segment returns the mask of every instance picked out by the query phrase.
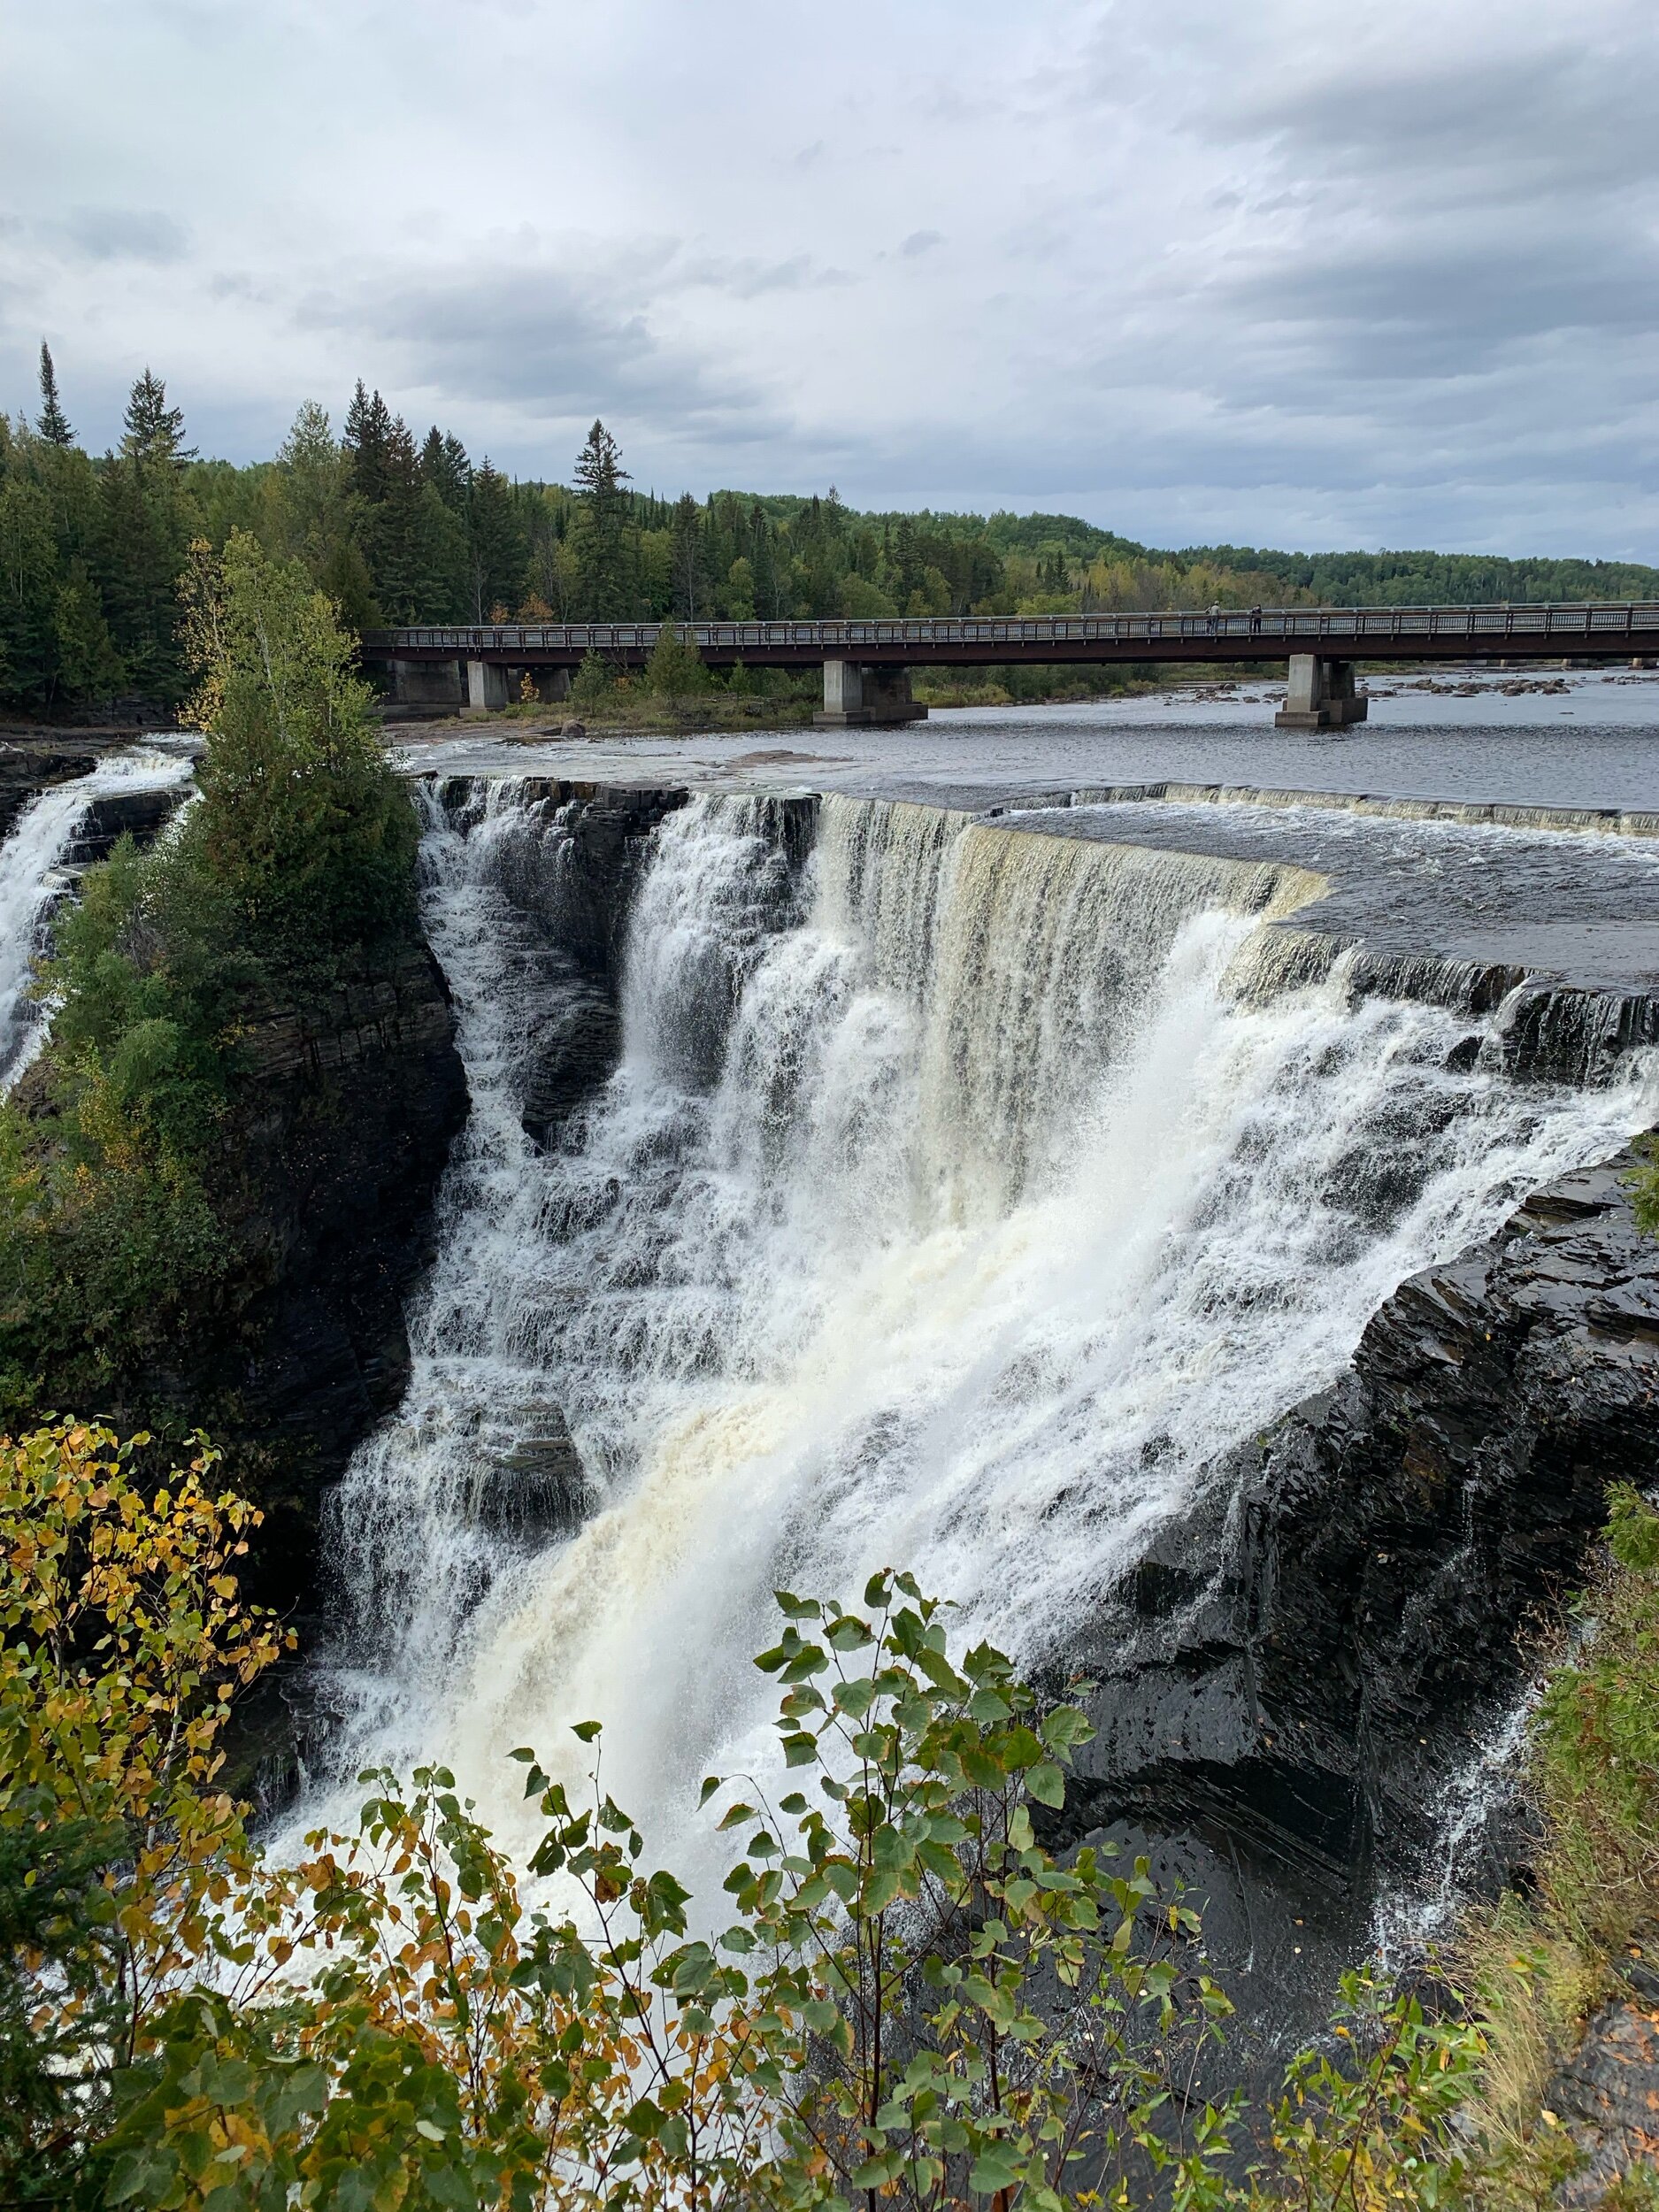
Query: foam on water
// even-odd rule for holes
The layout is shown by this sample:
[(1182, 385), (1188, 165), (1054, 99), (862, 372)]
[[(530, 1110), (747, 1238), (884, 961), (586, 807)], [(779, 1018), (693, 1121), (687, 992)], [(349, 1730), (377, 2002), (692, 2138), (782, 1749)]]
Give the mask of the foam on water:
[[(530, 860), (557, 875), (559, 840), (511, 784), (494, 783), (451, 818), (428, 792), (426, 923), (454, 991), (473, 1108), (443, 1194), (438, 1263), (412, 1322), (415, 1372), (404, 1409), (359, 1451), (338, 1499), (331, 1546), (350, 1624), (330, 1675), (344, 1723), (330, 1763), (442, 1758), (511, 1842), (525, 1840), (511, 1747), (534, 1742), (549, 1766), (577, 1756), (566, 1724), (604, 1718), (608, 1783), (676, 1863), (706, 1876), (686, 1823), (698, 1775), (767, 1761), (773, 1688), (749, 1663), (772, 1632), (772, 1587), (853, 1595), (874, 1566), (899, 1563), (961, 1604), (964, 1624), (1033, 1661), (1064, 1647), (1218, 1452), (1336, 1374), (1372, 1310), (1407, 1273), (1490, 1231), (1523, 1192), (1617, 1147), (1655, 1109), (1653, 1071), (1633, 1062), (1598, 1093), (1517, 1086), (1449, 1051), (1470, 1026), (1427, 1005), (1350, 997), (1340, 973), (1262, 999), (1238, 993), (1254, 932), (1323, 887), (1299, 869), (1070, 841), (893, 803), (826, 801), (812, 860), (793, 877), (760, 799), (700, 798), (662, 825), (631, 916), (620, 1067), (553, 1152), (538, 1152), (518, 1122), (528, 1055), (559, 986), (505, 887)], [(582, 1455), (593, 1509), (575, 1533), (536, 1544), (494, 1533), (480, 1494), (564, 1417)], [(331, 1809), (322, 1777), (302, 1816)]]

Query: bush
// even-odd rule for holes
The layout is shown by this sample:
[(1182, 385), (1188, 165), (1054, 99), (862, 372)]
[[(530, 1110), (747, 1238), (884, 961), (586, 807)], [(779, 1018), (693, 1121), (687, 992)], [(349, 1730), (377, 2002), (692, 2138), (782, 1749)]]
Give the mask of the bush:
[(656, 696), (671, 699), (695, 696), (708, 689), (708, 672), (690, 635), (673, 622), (665, 621), (659, 626), (657, 636), (645, 669), (646, 686)]
[(596, 1724), (574, 1729), (585, 1786), (556, 1781), (519, 1752), (545, 1826), (529, 1871), (574, 1886), (587, 1923), (525, 1908), (518, 1876), (442, 1770), (371, 1774), (357, 1835), (314, 1834), (293, 1867), (265, 1861), (219, 1779), (231, 1702), (292, 1640), (240, 1601), (234, 1571), (258, 1517), (209, 1488), (210, 1448), (149, 1494), (108, 1432), (62, 1424), (0, 1446), (0, 2195), (215, 2212), (356, 2208), (844, 2207), (850, 2202), (1058, 2212), (1068, 2203), (1338, 2207), (1436, 2201), (1455, 2174), (1448, 2126), (1472, 2044), (1368, 1982), (1351, 1985), (1335, 2036), (1350, 2065), (1307, 2054), (1292, 2066), (1268, 2164), (1244, 2188), (1223, 2178), (1234, 2113), (1189, 2101), (1191, 2065), (1229, 2008), (1205, 1973), (1194, 1915), (1093, 1848), (1059, 1864), (1037, 1839), (1034, 1810), (1064, 1804), (1066, 1769), (1090, 1731), (1077, 1708), (1043, 1705), (990, 1646), (952, 1654), (941, 1609), (903, 1575), (874, 1577), (860, 1613), (782, 1594), (783, 1636), (757, 1663), (780, 1678), (781, 1752), (803, 1785), (770, 1807), (712, 1777), (703, 1788), (741, 1850), (724, 1886), (735, 1920), (715, 1943), (688, 1934), (687, 1895), (601, 1785)]

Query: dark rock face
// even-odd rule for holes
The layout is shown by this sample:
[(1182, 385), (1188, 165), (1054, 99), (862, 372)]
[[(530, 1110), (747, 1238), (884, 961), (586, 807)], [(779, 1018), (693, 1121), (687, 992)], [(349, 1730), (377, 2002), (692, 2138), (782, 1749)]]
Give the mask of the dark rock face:
[(208, 1317), (171, 1374), (145, 1378), (146, 1386), (211, 1429), (237, 1480), (266, 1510), (257, 1594), (264, 1601), (302, 1602), (314, 1592), (320, 1496), (369, 1427), (399, 1403), (411, 1370), (403, 1302), (429, 1256), (433, 1202), (451, 1141), (465, 1119), (467, 1098), (447, 987), (430, 950), (417, 943), (383, 970), (304, 1013), (273, 1014), (250, 1026), (234, 1123), (236, 1158), (227, 1163), (226, 1225), (244, 1254), (226, 1312)]
[(1071, 1828), (1128, 1823), (1215, 1894), (1238, 1947), (1275, 1928), (1355, 1926), (1381, 1880), (1408, 1867), (1445, 1814), (1447, 1778), (1466, 1757), (1472, 1726), (1517, 1692), (1528, 1612), (1571, 1586), (1602, 1519), (1609, 1483), (1659, 1479), (1659, 1243), (1635, 1229), (1624, 1186), (1627, 1156), (1563, 1180), (1526, 1202), (1492, 1241), (1407, 1281), (1371, 1321), (1346, 1377), (1229, 1456), (1190, 1514), (1164, 1530), (1083, 1657), (1101, 1681), (1091, 1703), (1099, 1737), (1081, 1755)]
[(1659, 2166), (1659, 1971), (1647, 1962), (1651, 1937), (1623, 1966), (1624, 1991), (1600, 2008), (1588, 2024), (1577, 2052), (1551, 2085), (1543, 2103), (1567, 2129), (1584, 2162), (1556, 2192), (1555, 2202), (1567, 2208), (1599, 2205), (1611, 2185), (1625, 2174), (1640, 2175)]
[(0, 741), (0, 838), (8, 833), (19, 813), (39, 792), (88, 773), (111, 746), (106, 743), (18, 737)]
[[(522, 1125), (541, 1145), (555, 1143), (565, 1121), (612, 1073), (622, 1045), (618, 995), (629, 916), (651, 832), (690, 797), (686, 789), (606, 786), (538, 776), (513, 780), (521, 804), (511, 837), (500, 843), (496, 862), (500, 887), (514, 910), (531, 923), (534, 941), (525, 956), (539, 972), (529, 993), (541, 1010), (524, 1079)], [(437, 782), (437, 800), (452, 818), (464, 818), (480, 806), (484, 780), (450, 778)]]

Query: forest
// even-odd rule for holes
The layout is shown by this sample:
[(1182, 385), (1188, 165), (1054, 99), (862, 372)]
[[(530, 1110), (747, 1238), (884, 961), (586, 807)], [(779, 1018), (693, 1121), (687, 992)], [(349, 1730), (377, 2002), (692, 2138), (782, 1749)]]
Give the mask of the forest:
[(243, 466), (198, 457), (163, 380), (146, 368), (132, 388), (118, 449), (96, 457), (84, 450), (66, 414), (49, 348), (42, 344), (36, 411), (0, 418), (0, 709), (44, 714), (172, 712), (188, 687), (179, 632), (180, 591), (193, 541), (222, 549), (234, 529), (250, 532), (273, 557), (298, 560), (351, 629), (405, 622), (1051, 613), (1179, 606), (1659, 597), (1659, 570), (1634, 564), (1409, 552), (1298, 554), (1224, 545), (1160, 551), (1064, 514), (861, 512), (843, 503), (833, 487), (809, 496), (721, 490), (669, 498), (633, 481), (615, 438), (596, 420), (565, 482), (514, 479), (434, 424), (422, 436), (359, 380), (338, 429), (323, 406), (307, 402), (273, 457)]

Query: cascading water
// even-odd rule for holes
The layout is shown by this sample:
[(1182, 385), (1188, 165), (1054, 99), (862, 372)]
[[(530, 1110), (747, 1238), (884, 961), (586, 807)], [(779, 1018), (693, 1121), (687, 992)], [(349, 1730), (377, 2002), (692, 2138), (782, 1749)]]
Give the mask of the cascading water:
[[(1048, 837), (906, 805), (827, 799), (803, 879), (787, 865), (761, 799), (700, 798), (662, 825), (631, 913), (618, 1071), (546, 1153), (519, 1126), (526, 1060), (567, 983), (504, 887), (533, 844), (557, 875), (560, 841), (510, 784), (494, 784), (452, 818), (429, 797), (427, 926), (455, 993), (473, 1109), (443, 1197), (440, 1257), (413, 1327), (415, 1376), (403, 1411), (359, 1452), (336, 1505), (334, 1549), (351, 1630), (331, 1676), (343, 1724), (335, 1771), (364, 1757), (447, 1762), (510, 1842), (523, 1843), (511, 1747), (533, 1741), (552, 1766), (575, 1719), (607, 1721), (607, 1782), (682, 1867), (705, 1871), (680, 1824), (702, 1772), (767, 1761), (772, 1689), (748, 1661), (771, 1633), (773, 1586), (848, 1595), (880, 1563), (902, 1563), (1027, 1663), (1063, 1648), (1217, 1454), (1336, 1373), (1375, 1307), (1407, 1273), (1488, 1232), (1521, 1193), (1617, 1146), (1652, 1113), (1653, 1084), (1635, 1061), (1596, 1093), (1515, 1086), (1452, 1049), (1470, 1025), (1429, 1006), (1348, 997), (1340, 975), (1262, 1000), (1235, 987), (1262, 924), (1319, 894), (1303, 871)], [(565, 1441), (580, 1451), (588, 1517), (572, 1531), (514, 1530), (488, 1497)]]
[(45, 1010), (28, 995), (35, 963), (46, 949), (50, 917), (68, 887), (62, 870), (97, 800), (128, 793), (171, 787), (187, 781), (193, 769), (190, 757), (147, 749), (110, 757), (81, 777), (40, 793), (22, 810), (0, 849), (0, 1093), (12, 1087), (35, 1057), (45, 1035)]

